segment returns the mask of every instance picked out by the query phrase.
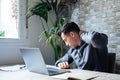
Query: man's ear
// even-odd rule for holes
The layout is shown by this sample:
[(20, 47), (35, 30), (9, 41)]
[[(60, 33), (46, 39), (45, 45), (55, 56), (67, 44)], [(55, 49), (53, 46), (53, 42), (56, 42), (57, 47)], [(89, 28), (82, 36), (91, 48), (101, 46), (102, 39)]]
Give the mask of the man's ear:
[(70, 32), (70, 36), (74, 37), (75, 35), (75, 33), (74, 32)]

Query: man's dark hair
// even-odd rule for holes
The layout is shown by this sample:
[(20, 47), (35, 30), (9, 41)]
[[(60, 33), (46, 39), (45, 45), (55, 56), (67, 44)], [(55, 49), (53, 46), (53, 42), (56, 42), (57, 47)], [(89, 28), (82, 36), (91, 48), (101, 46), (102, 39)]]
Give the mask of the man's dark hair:
[(77, 32), (79, 34), (80, 29), (78, 25), (76, 23), (72, 22), (68, 23), (66, 23), (63, 27), (63, 28), (59, 33), (58, 31), (58, 35), (61, 36), (62, 31), (64, 34), (67, 34), (71, 32), (72, 31)]

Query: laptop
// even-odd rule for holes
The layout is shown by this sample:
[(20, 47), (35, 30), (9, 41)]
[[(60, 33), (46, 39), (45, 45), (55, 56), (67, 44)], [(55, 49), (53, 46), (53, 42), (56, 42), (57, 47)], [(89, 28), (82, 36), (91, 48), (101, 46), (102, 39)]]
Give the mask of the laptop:
[(49, 67), (51, 66), (47, 67), (44, 61), (43, 57), (39, 48), (20, 48), (20, 51), (22, 55), (24, 62), (27, 68), (30, 72), (34, 72), (42, 74), (49, 75), (50, 76), (59, 74), (63, 73), (70, 72), (69, 70), (61, 69), (60, 69), (56, 67)]

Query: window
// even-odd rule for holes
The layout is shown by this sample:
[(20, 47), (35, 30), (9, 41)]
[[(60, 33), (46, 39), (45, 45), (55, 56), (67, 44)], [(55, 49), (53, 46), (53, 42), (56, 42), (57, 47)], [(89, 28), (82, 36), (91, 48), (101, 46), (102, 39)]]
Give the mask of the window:
[(25, 41), (27, 37), (27, 30), (26, 25), (27, 27), (26, 18), (26, 14), (25, 16), (28, 2), (28, 0), (0, 0), (0, 44), (4, 44), (5, 41), (5, 43), (8, 42), (13, 42), (11, 43), (22, 42), (22, 44), (24, 40)]
[(18, 11), (18, 0), (0, 0), (0, 38), (18, 38), (19, 37), (18, 34), (19, 34), (18, 23), (19, 22), (18, 19), (18, 14), (19, 16)]

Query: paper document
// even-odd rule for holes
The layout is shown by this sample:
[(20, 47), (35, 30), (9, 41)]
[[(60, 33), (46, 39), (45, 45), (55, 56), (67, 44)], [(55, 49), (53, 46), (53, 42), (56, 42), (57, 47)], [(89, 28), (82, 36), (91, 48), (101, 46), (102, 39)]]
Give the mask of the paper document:
[(71, 79), (76, 80), (86, 80), (94, 78), (98, 76), (96, 73), (86, 72), (81, 71), (80, 73), (80, 71), (76, 71), (76, 72), (67, 73), (53, 76), (52, 77), (65, 80), (70, 80), (68, 79), (73, 80)]

